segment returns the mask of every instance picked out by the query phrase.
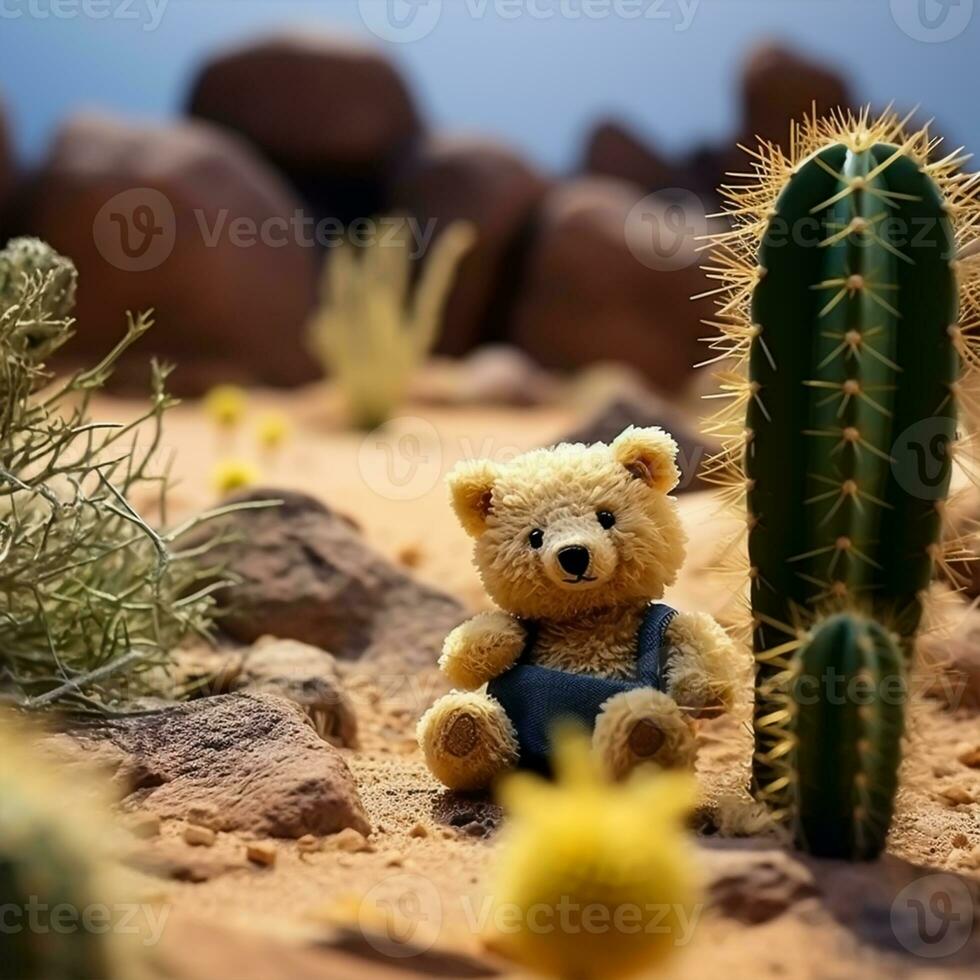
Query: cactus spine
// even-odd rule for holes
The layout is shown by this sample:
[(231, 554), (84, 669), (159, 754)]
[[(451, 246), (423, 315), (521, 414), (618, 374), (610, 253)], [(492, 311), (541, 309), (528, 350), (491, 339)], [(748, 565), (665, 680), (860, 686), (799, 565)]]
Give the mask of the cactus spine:
[(881, 853), (890, 823), (897, 783), (906, 694), (902, 652), (896, 638), (873, 620), (843, 612), (821, 622), (797, 657), (789, 702), (794, 736), (791, 763), (795, 775), (794, 832), (798, 845), (819, 856), (871, 859)]
[[(757, 794), (781, 819), (790, 817), (798, 803), (795, 761), (809, 758), (813, 712), (797, 712), (792, 677), (821, 659), (855, 671), (863, 661), (852, 648), (858, 637), (874, 636), (874, 650), (884, 650), (886, 635), (862, 618), (824, 622), (806, 646), (813, 625), (840, 610), (869, 616), (895, 633), (906, 660), (920, 622), (923, 599), (939, 554), (942, 508), (949, 487), (961, 363), (976, 363), (966, 321), (957, 327), (958, 287), (955, 255), (980, 218), (976, 177), (961, 175), (958, 154), (928, 164), (937, 143), (924, 131), (906, 135), (901, 122), (889, 115), (872, 122), (866, 113), (806, 122), (793, 130), (790, 156), (768, 144), (755, 155), (753, 184), (727, 189), (736, 229), (717, 239), (710, 275), (722, 280), (718, 348), (745, 366), (721, 377), (733, 406), (713, 425), (729, 442), (716, 471), (731, 476), (732, 496), (746, 500), (753, 645), (757, 658), (754, 778)], [(880, 725), (896, 742), (880, 758), (897, 766), (900, 723)], [(833, 760), (847, 737), (842, 732), (822, 750)], [(894, 784), (876, 766), (874, 796)], [(871, 854), (884, 837), (875, 844), (863, 840), (855, 850)], [(830, 637), (849, 644), (830, 655)], [(967, 320), (976, 313), (975, 296), (969, 294)]]

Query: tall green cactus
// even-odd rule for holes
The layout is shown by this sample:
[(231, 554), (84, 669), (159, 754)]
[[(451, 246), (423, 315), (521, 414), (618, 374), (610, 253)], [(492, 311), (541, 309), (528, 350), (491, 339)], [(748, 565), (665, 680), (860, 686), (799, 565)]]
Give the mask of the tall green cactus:
[(820, 856), (870, 859), (881, 853), (891, 820), (900, 759), (906, 695), (903, 656), (895, 637), (872, 620), (844, 612), (822, 621), (798, 656), (789, 700), (794, 736), (790, 762), (794, 776), (793, 824), (797, 843), (807, 851)]
[[(752, 300), (752, 318), (758, 329), (748, 369), (754, 396), (748, 403), (747, 424), (753, 435), (746, 458), (754, 610), (760, 622), (755, 641), (760, 654), (780, 645), (782, 628), (806, 624), (815, 609), (840, 604), (868, 607), (910, 641), (919, 623), (921, 592), (929, 583), (941, 523), (936, 504), (949, 486), (949, 446), (955, 435), (954, 385), (960, 366), (949, 327), (958, 317), (952, 229), (937, 186), (915, 161), (893, 144), (829, 145), (797, 169), (781, 193), (758, 255), (762, 274)], [(772, 751), (782, 740), (780, 726), (764, 723), (771, 714), (769, 696), (779, 666), (763, 659), (758, 676), (756, 778), (763, 791), (782, 777), (772, 766)], [(916, 424), (941, 441), (929, 445), (941, 473), (935, 485), (918, 494), (896, 468), (899, 438), (917, 440)], [(813, 240), (800, 234), (812, 226)]]
[[(732, 420), (727, 460), (746, 499), (756, 678), (754, 783), (757, 795), (781, 818), (793, 815), (801, 776), (793, 765), (814, 747), (801, 744), (813, 734), (793, 702), (792, 678), (814, 658), (828, 657), (828, 638), (852, 643), (859, 630), (834, 620), (810, 630), (840, 610), (873, 617), (876, 649), (893, 632), (907, 660), (921, 618), (923, 600), (939, 551), (943, 504), (950, 482), (961, 354), (969, 352), (958, 318), (955, 219), (967, 230), (977, 222), (976, 181), (959, 174), (956, 154), (933, 164), (926, 162), (936, 146), (925, 131), (908, 136), (892, 115), (872, 122), (864, 115), (809, 121), (794, 130), (790, 157), (767, 145), (756, 155), (756, 183), (728, 189), (737, 228), (717, 242), (711, 275), (721, 279), (722, 353), (742, 356), (747, 375), (728, 378), (727, 389), (741, 396), (722, 428)], [(842, 666), (857, 669), (861, 659), (849, 647), (833, 652)], [(898, 736), (881, 758), (897, 767)], [(841, 737), (823, 748), (831, 757), (843, 750)], [(882, 835), (855, 850), (869, 853), (884, 840)]]

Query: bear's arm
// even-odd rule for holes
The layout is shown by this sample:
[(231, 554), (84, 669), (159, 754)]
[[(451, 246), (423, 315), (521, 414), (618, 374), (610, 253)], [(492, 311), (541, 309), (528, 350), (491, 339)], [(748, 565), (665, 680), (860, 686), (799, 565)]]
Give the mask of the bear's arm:
[(526, 628), (514, 617), (501, 611), (481, 613), (455, 628), (446, 638), (438, 665), (452, 683), (463, 690), (474, 690), (503, 673), (515, 663), (523, 651), (527, 640)]
[(666, 640), (673, 649), (666, 669), (667, 693), (681, 706), (708, 712), (719, 709), (729, 710), (734, 704), (738, 679), (738, 658), (735, 645), (719, 624), (709, 614), (680, 612), (671, 621), (666, 632)]

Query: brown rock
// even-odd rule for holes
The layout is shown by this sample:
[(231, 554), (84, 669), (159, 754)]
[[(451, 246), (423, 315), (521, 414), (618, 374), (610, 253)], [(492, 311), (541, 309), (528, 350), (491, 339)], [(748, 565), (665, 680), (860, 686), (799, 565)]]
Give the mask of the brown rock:
[(975, 710), (980, 708), (980, 621), (962, 633), (945, 639), (935, 638), (925, 638), (920, 645), (919, 657), (926, 670), (926, 694), (941, 701), (954, 710), (961, 708)]
[(337, 751), (318, 737), (298, 706), (268, 694), (224, 695), (150, 713), (99, 721), (73, 734), (84, 745), (110, 743), (123, 757), (115, 776), (128, 794), (123, 804), (144, 808), (165, 818), (187, 819), (194, 808), (209, 804), (220, 816), (220, 829), (251, 832), (259, 835), (296, 838), (308, 833), (331, 834), (348, 827), (366, 833), (369, 827), (351, 774)]
[(965, 766), (972, 768), (980, 768), (980, 744), (970, 748), (961, 753), (958, 757), (958, 761)]
[(649, 192), (672, 187), (679, 183), (683, 186), (690, 186), (672, 164), (626, 125), (616, 120), (604, 120), (597, 125), (588, 138), (582, 169), (585, 173), (603, 177), (615, 178), (631, 182)]
[(273, 866), (276, 862), (278, 852), (275, 844), (267, 841), (261, 841), (248, 843), (246, 849), (246, 856), (249, 861), (266, 866)]
[(710, 304), (692, 302), (690, 298), (708, 287), (698, 265), (695, 237), (705, 232), (706, 217), (683, 198), (678, 211), (666, 198), (645, 198), (633, 185), (609, 179), (585, 178), (567, 183), (549, 193), (541, 209), (520, 292), (511, 321), (509, 339), (546, 366), (569, 370), (600, 361), (624, 361), (636, 367), (654, 386), (666, 392), (676, 392), (688, 382), (694, 365), (704, 358), (702, 318), (710, 313)]
[(247, 643), (269, 635), (297, 640), (328, 650), (338, 658), (390, 664), (402, 671), (411, 665), (430, 666), (437, 660), (445, 634), (465, 617), (465, 609), (453, 598), (421, 583), (373, 551), (348, 521), (312, 497), (291, 491), (257, 489), (228, 501), (281, 500), (281, 506), (240, 511), (202, 533), (234, 534), (237, 543), (219, 546), (208, 560), (227, 561), (240, 582), (220, 592), (221, 627), (234, 638)]
[(184, 829), (183, 836), (185, 842), (193, 846), (200, 846), (209, 847), (213, 846), (216, 840), (216, 832), (208, 827), (195, 824), (190, 824)]
[(478, 237), (474, 246), (461, 261), (447, 304), (437, 351), (458, 357), (497, 334), (514, 286), (510, 275), (532, 212), (547, 188), (547, 181), (531, 165), (506, 146), (488, 139), (438, 136), (427, 140), (404, 166), (395, 181), (392, 193), (392, 207), (413, 215), (423, 227), (434, 220), (437, 234), (456, 221), (467, 221), (475, 227)]
[(700, 473), (704, 460), (719, 448), (713, 441), (700, 435), (697, 430), (679, 410), (651, 394), (642, 398), (628, 397), (614, 399), (577, 429), (563, 435), (556, 442), (582, 443), (589, 444), (597, 442), (611, 443), (630, 424), (639, 427), (659, 426), (672, 435), (679, 445), (678, 464), (681, 470), (681, 480), (675, 493), (704, 488)]
[(30, 195), (27, 228), (76, 261), (82, 285), (78, 294), (79, 332), (66, 353), (81, 360), (103, 355), (122, 335), (127, 310), (155, 309), (156, 326), (125, 358), (116, 377), (117, 385), (146, 388), (148, 358), (154, 354), (183, 366), (172, 378), (176, 391), (197, 392), (220, 380), (295, 385), (318, 375), (302, 338), (314, 294), (317, 262), (313, 247), (304, 247), (290, 229), (302, 205), (277, 174), (241, 140), (203, 122), (139, 126), (100, 116), (80, 115), (64, 124)]
[(819, 894), (811, 872), (800, 861), (780, 850), (764, 850), (749, 853), (736, 852), (731, 855), (717, 855), (709, 867), (711, 876), (708, 891), (712, 907), (721, 913), (740, 922), (751, 925), (759, 925), (787, 912), (799, 902)]
[(357, 743), (357, 721), (353, 706), (343, 687), (334, 658), (323, 650), (295, 641), (264, 637), (245, 653), (241, 671), (233, 685), (234, 690), (275, 694), (286, 698), (301, 706), (322, 738), (338, 746), (355, 747)]
[(375, 214), (385, 209), (383, 180), (392, 164), (406, 152), (423, 129), (411, 96), (400, 74), (380, 51), (353, 38), (306, 31), (263, 38), (217, 56), (204, 67), (192, 88), (189, 112), (241, 133), (288, 174), (320, 216), (329, 215), (345, 220)]
[(742, 135), (754, 144), (757, 137), (787, 147), (790, 121), (802, 119), (815, 103), (818, 117), (838, 107), (848, 108), (851, 101), (848, 85), (837, 71), (808, 59), (790, 49), (777, 44), (768, 43), (758, 46), (748, 57), (743, 69), (742, 92), (743, 108)]

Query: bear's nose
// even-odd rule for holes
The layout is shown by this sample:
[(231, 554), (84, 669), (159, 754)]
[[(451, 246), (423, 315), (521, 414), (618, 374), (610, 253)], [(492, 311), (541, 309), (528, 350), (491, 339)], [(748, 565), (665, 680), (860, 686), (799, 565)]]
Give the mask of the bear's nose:
[(557, 555), (559, 563), (564, 571), (573, 576), (582, 577), (588, 569), (590, 562), (590, 553), (586, 547), (575, 545), (561, 548)]

